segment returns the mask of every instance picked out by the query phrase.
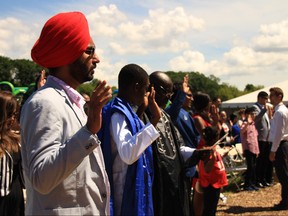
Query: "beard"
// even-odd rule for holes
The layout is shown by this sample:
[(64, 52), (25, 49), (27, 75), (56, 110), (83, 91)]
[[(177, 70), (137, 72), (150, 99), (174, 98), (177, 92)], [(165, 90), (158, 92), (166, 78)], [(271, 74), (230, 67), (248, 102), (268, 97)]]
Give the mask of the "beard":
[(69, 65), (70, 73), (71, 76), (81, 84), (85, 82), (93, 80), (94, 76), (94, 70), (96, 67), (95, 65), (91, 64), (91, 67), (87, 66), (89, 65), (87, 61), (82, 61), (80, 58), (76, 60), (76, 61)]

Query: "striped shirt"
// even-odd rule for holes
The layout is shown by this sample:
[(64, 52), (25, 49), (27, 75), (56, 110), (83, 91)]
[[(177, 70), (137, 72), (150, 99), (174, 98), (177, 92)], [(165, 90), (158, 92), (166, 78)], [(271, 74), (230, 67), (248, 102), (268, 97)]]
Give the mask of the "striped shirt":
[(0, 197), (6, 196), (10, 193), (13, 176), (13, 160), (11, 155), (5, 150), (5, 154), (0, 159)]

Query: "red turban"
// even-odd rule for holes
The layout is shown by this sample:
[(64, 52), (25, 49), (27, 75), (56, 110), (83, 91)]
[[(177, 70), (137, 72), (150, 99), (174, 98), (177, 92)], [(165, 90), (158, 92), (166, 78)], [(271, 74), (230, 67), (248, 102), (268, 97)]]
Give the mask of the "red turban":
[(38, 64), (46, 68), (53, 68), (67, 65), (73, 62), (82, 55), (82, 53), (86, 50), (88, 45), (90, 41), (90, 35), (89, 30), (88, 23), (84, 15), (80, 12), (68, 12), (66, 13), (60, 13), (54, 16), (47, 21), (44, 26), (42, 30), (41, 34), (39, 38), (34, 45), (31, 51), (31, 56), (34, 61)]

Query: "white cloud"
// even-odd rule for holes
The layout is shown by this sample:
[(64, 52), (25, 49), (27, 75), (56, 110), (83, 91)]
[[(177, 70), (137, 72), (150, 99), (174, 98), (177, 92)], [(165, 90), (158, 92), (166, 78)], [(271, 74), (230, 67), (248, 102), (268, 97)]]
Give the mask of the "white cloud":
[[(109, 85), (114, 86), (118, 86), (118, 75), (122, 67), (123, 67), (127, 64), (131, 63), (124, 60), (121, 60), (114, 63), (112, 63), (110, 58), (109, 57), (103, 50), (99, 49), (97, 49), (97, 54), (100, 58), (100, 62), (95, 70), (94, 77), (101, 80), (106, 80)], [(148, 74), (152, 71), (150, 67), (146, 64), (138, 64), (146, 70)]]
[(105, 6), (101, 6), (94, 12), (90, 13), (87, 17), (91, 31), (91, 35), (97, 37), (99, 36), (104, 37), (113, 37), (117, 36), (118, 32), (117, 27), (119, 24), (127, 19), (126, 15), (120, 11), (118, 9), (116, 5), (110, 4), (112, 5)]
[(169, 65), (173, 71), (197, 71), (207, 75), (213, 75), (224, 78), (224, 81), (242, 88), (247, 84), (250, 83), (257, 85), (264, 85), (271, 84), (271, 79), (268, 78), (272, 75), (281, 80), (283, 79), (279, 78), (288, 71), (288, 53), (281, 52), (281, 53), (257, 51), (250, 47), (234, 47), (229, 51), (224, 53), (222, 57), (216, 60), (206, 61), (204, 54), (197, 51), (184, 51), (181, 56), (178, 56), (170, 60)]
[(29, 55), (30, 57), (30, 51), (33, 44), (33, 42), (32, 42), (35, 37), (31, 28), (24, 24), (22, 21), (12, 17), (8, 17), (8, 18), (1, 20), (0, 21), (0, 49), (2, 53), (0, 53), (2, 55), (7, 56), (11, 58), (28, 58)]
[(166, 39), (173, 38), (173, 36), (180, 36), (185, 33), (193, 31), (199, 31), (203, 29), (204, 23), (203, 19), (196, 18), (187, 14), (182, 7), (178, 7), (173, 10), (168, 11), (163, 9), (149, 10), (149, 17), (145, 18), (142, 23), (138, 24), (131, 21), (121, 24), (119, 28), (120, 32), (129, 39), (133, 41), (151, 41), (156, 40), (162, 39), (160, 40)]
[[(22, 8), (28, 13), (35, 15), (30, 17), (14, 11), (12, 17), (0, 18), (0, 54), (13, 58), (30, 58), (30, 50), (39, 35), (44, 22), (52, 15), (60, 11), (75, 10), (83, 11), (87, 16), (92, 37), (97, 47), (97, 53), (104, 57), (96, 70), (95, 77), (106, 80), (113, 85), (117, 85), (117, 77), (120, 70), (127, 63), (134, 62), (145, 66), (146, 71), (152, 71), (156, 68), (161, 70), (190, 71), (198, 71), (207, 75), (213, 74), (222, 80), (240, 87), (248, 83), (261, 84), (265, 85), (287, 78), (288, 70), (287, 66), (288, 56), (288, 27), (287, 12), (285, 8), (286, 1), (280, 0), (277, 4), (267, 0), (259, 1), (233, 1), (223, 0), (215, 2), (211, 0), (203, 1), (181, 1), (170, 0), (166, 1), (150, 1), (140, 2), (122, 1), (121, 5), (115, 1), (108, 1), (114, 4), (100, 6), (104, 1), (93, 3), (87, 1), (79, 3), (63, 2), (51, 11), (39, 12), (34, 8)], [(1, 7), (0, 12), (6, 9)]]
[(267, 25), (261, 25), (260, 30), (260, 35), (254, 38), (253, 41), (255, 48), (256, 49), (266, 51), (288, 51), (288, 39), (287, 41), (288, 35), (288, 20), (284, 20), (284, 21)]
[[(178, 7), (172, 10), (164, 10), (162, 9), (150, 10), (148, 17), (144, 17), (142, 22), (138, 23), (122, 16), (123, 19), (118, 19), (117, 25), (105, 27), (108, 22), (105, 21), (105, 17), (100, 27), (96, 24), (92, 31), (98, 31), (103, 36), (109, 36), (112, 41), (109, 44), (111, 51), (117, 54), (146, 54), (150, 52), (167, 52), (165, 51), (176, 52), (189, 48), (188, 36), (191, 32), (200, 31), (204, 28), (204, 20), (188, 15), (182, 7)], [(112, 6), (108, 7), (113, 9), (111, 13), (117, 12), (117, 14), (121, 14), (118, 10), (116, 6)], [(95, 23), (97, 23), (95, 14)]]
[(187, 51), (183, 52), (182, 56), (179, 56), (172, 59), (169, 63), (170, 68), (174, 71), (204, 71), (205, 64), (206, 64), (204, 55), (201, 53), (197, 51)]

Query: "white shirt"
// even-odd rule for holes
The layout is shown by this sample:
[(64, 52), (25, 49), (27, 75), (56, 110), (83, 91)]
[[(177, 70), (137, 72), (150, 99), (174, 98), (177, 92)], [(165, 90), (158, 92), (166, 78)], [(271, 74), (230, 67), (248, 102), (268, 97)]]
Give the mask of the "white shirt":
[(149, 146), (160, 136), (154, 126), (150, 123), (144, 126), (144, 128), (133, 136), (130, 131), (124, 115), (116, 112), (112, 115), (111, 120), (110, 126), (111, 146), (113, 165), (114, 196), (115, 215), (120, 215), (124, 187), (128, 165), (132, 164), (139, 159), (139, 158), (144, 151)]
[(193, 148), (186, 146), (180, 146), (180, 152), (185, 162), (192, 156), (194, 151), (195, 151), (195, 148)]
[(275, 112), (271, 121), (271, 124), (269, 136), (269, 141), (273, 143), (272, 144), (271, 152), (276, 152), (280, 144), (281, 140), (288, 140), (288, 109), (282, 102), (275, 107)]

